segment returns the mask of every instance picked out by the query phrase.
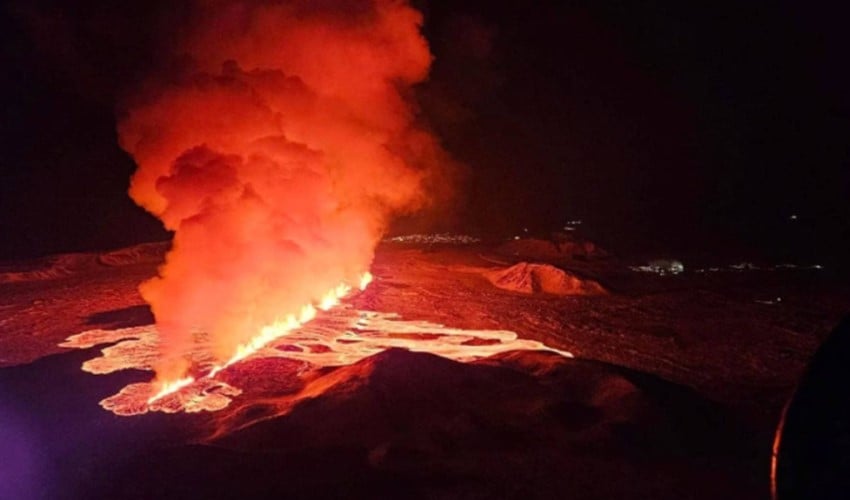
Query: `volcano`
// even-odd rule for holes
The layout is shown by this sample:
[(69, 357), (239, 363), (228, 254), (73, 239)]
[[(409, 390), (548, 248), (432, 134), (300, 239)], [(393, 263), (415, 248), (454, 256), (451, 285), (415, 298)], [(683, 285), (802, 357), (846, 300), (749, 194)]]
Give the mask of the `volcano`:
[[(846, 291), (812, 270), (781, 270), (781, 279), (762, 271), (648, 276), (633, 272), (618, 258), (578, 259), (566, 255), (544, 260), (518, 252), (508, 258), (498, 245), (471, 241), (463, 244), (384, 243), (377, 251), (371, 286), (235, 363), (202, 384), (196, 382), (150, 405), (150, 371), (158, 341), (152, 316), (135, 289), (139, 276), (149, 275), (163, 257), (166, 245), (150, 244), (103, 253), (75, 254), (6, 264), (0, 286), (4, 317), (3, 367), (0, 371), (3, 459), (16, 481), (2, 481), (10, 498), (166, 498), (288, 495), (308, 498), (346, 496), (612, 498), (756, 498), (767, 495), (770, 438), (782, 404), (810, 354), (840, 315)], [(604, 287), (605, 293), (563, 295), (542, 289), (509, 290), (492, 283), (492, 276), (529, 268), (528, 263), (569, 274), (575, 282)], [(758, 298), (783, 295), (782, 309), (759, 302)]]

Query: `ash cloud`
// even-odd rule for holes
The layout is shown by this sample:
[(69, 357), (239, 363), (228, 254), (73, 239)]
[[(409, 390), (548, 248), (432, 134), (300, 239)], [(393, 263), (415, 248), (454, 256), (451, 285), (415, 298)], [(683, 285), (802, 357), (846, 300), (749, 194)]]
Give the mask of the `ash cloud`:
[(173, 245), (158, 276), (142, 284), (139, 290), (151, 306), (162, 337), (162, 358), (155, 369), (162, 380), (182, 376), (188, 368), (184, 355), (194, 342), (190, 332), (199, 328), (211, 334), (213, 355), (223, 360), (262, 327), (314, 301), (342, 281), (352, 282), (370, 266), (374, 248), (393, 216), (412, 213), (431, 204), (433, 192), (444, 193), (454, 163), (427, 128), (419, 122), (411, 88), (427, 77), (432, 57), (420, 30), (422, 16), (405, 2), (392, 0), (354, 1), (339, 0), (274, 2), (228, 1), (194, 2), (180, 39), (163, 70), (141, 84), (124, 109), (118, 127), (120, 143), (139, 165), (129, 188), (132, 199), (159, 218), (174, 234)]

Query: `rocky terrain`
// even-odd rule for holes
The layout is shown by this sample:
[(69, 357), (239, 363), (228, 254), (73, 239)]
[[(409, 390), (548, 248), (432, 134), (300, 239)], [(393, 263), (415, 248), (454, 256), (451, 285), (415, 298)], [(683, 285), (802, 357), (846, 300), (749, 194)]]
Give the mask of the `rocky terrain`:
[(462, 363), (424, 352), (389, 349), (346, 366), (306, 369), (304, 363), (282, 358), (248, 359), (225, 373), (228, 383), (243, 389), (222, 411), (117, 417), (97, 404), (129, 383), (147, 381), (151, 373), (133, 369), (97, 376), (79, 370), (105, 346), (70, 351), (59, 346), (67, 337), (90, 329), (110, 330), (151, 324), (152, 317), (135, 290), (138, 283), (154, 273), (166, 247), (155, 243), (101, 254), (79, 254), (3, 264), (0, 273), (0, 441), (5, 443), (0, 461), (16, 464), (0, 473), (0, 497), (21, 498), (165, 498), (287, 495), (297, 497), (349, 496), (583, 498), (767, 498), (771, 436), (782, 405), (815, 349), (846, 312), (850, 291), (844, 280), (823, 269), (742, 269), (723, 273), (685, 272), (665, 275), (633, 272), (627, 262), (588, 245), (522, 240), (493, 245), (472, 240), (459, 243), (387, 242), (379, 248), (372, 268), (374, 284), (350, 300), (351, 307), (464, 329), (508, 330), (575, 356), (523, 349)]

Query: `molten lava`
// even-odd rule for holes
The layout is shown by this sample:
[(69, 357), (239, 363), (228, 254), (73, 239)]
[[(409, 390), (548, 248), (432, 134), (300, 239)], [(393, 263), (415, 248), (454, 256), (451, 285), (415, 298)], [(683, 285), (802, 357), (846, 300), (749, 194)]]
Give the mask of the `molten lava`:
[[(227, 407), (243, 390), (232, 385), (233, 377), (229, 375), (226, 382), (218, 375), (226, 368), (244, 364), (249, 372), (252, 360), (280, 358), (302, 363), (306, 373), (319, 368), (350, 365), (391, 348), (430, 353), (461, 362), (467, 362), (514, 350), (540, 350), (553, 352), (571, 358), (571, 353), (549, 347), (537, 341), (518, 338), (515, 332), (504, 330), (479, 330), (452, 328), (424, 321), (402, 320), (397, 314), (354, 309), (342, 300), (352, 288), (347, 286), (332, 289), (337, 306), (324, 311), (311, 305), (304, 306), (299, 316), (289, 315), (282, 320), (261, 329), (251, 340), (240, 346), (226, 363), (215, 362), (205, 345), (209, 335), (202, 332), (194, 332), (198, 342), (185, 355), (204, 375), (157, 382), (129, 384), (116, 394), (101, 401), (101, 406), (119, 415), (135, 415), (155, 411), (170, 413), (183, 412), (217, 411)], [(98, 344), (119, 342), (102, 350), (102, 356), (85, 362), (82, 370), (96, 374), (105, 374), (124, 369), (152, 369), (157, 357), (161, 337), (155, 325), (114, 330), (92, 330), (69, 337), (61, 347), (88, 348)], [(367, 273), (361, 276), (360, 283), (367, 286), (373, 277)]]

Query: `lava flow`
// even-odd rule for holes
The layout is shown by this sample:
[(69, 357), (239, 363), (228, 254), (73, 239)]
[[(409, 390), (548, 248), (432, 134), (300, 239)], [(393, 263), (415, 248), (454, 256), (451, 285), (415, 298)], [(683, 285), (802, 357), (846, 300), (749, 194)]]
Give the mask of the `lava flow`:
[[(164, 386), (155, 382), (130, 384), (116, 394), (101, 401), (101, 406), (119, 415), (133, 415), (156, 411), (169, 413), (184, 412), (217, 411), (225, 407), (244, 390), (235, 386), (244, 376), (239, 373), (252, 373), (251, 364), (256, 360), (278, 358), (300, 363), (299, 373), (310, 373), (319, 369), (350, 365), (391, 348), (401, 348), (416, 352), (426, 352), (460, 362), (468, 362), (505, 352), (519, 350), (544, 350), (571, 358), (571, 353), (549, 347), (537, 341), (522, 339), (514, 332), (506, 330), (479, 330), (454, 328), (425, 321), (404, 320), (396, 314), (355, 309), (342, 300), (351, 289), (347, 287), (338, 287), (333, 292), (335, 306), (325, 310), (307, 306), (302, 311), (312, 311), (303, 320), (292, 316), (263, 330), (225, 363), (217, 364), (206, 347), (209, 335), (201, 331), (195, 331), (196, 345), (184, 355), (195, 365), (202, 368), (206, 375), (175, 380)], [(92, 330), (69, 337), (61, 346), (76, 348), (88, 348), (105, 343), (115, 343), (101, 350), (103, 355), (83, 363), (83, 370), (95, 374), (106, 374), (125, 369), (151, 370), (157, 358), (160, 337), (155, 325), (115, 330)], [(238, 372), (222, 377), (219, 373), (231, 366)], [(366, 273), (360, 283), (364, 288), (372, 278)], [(250, 384), (243, 389), (252, 390)]]

